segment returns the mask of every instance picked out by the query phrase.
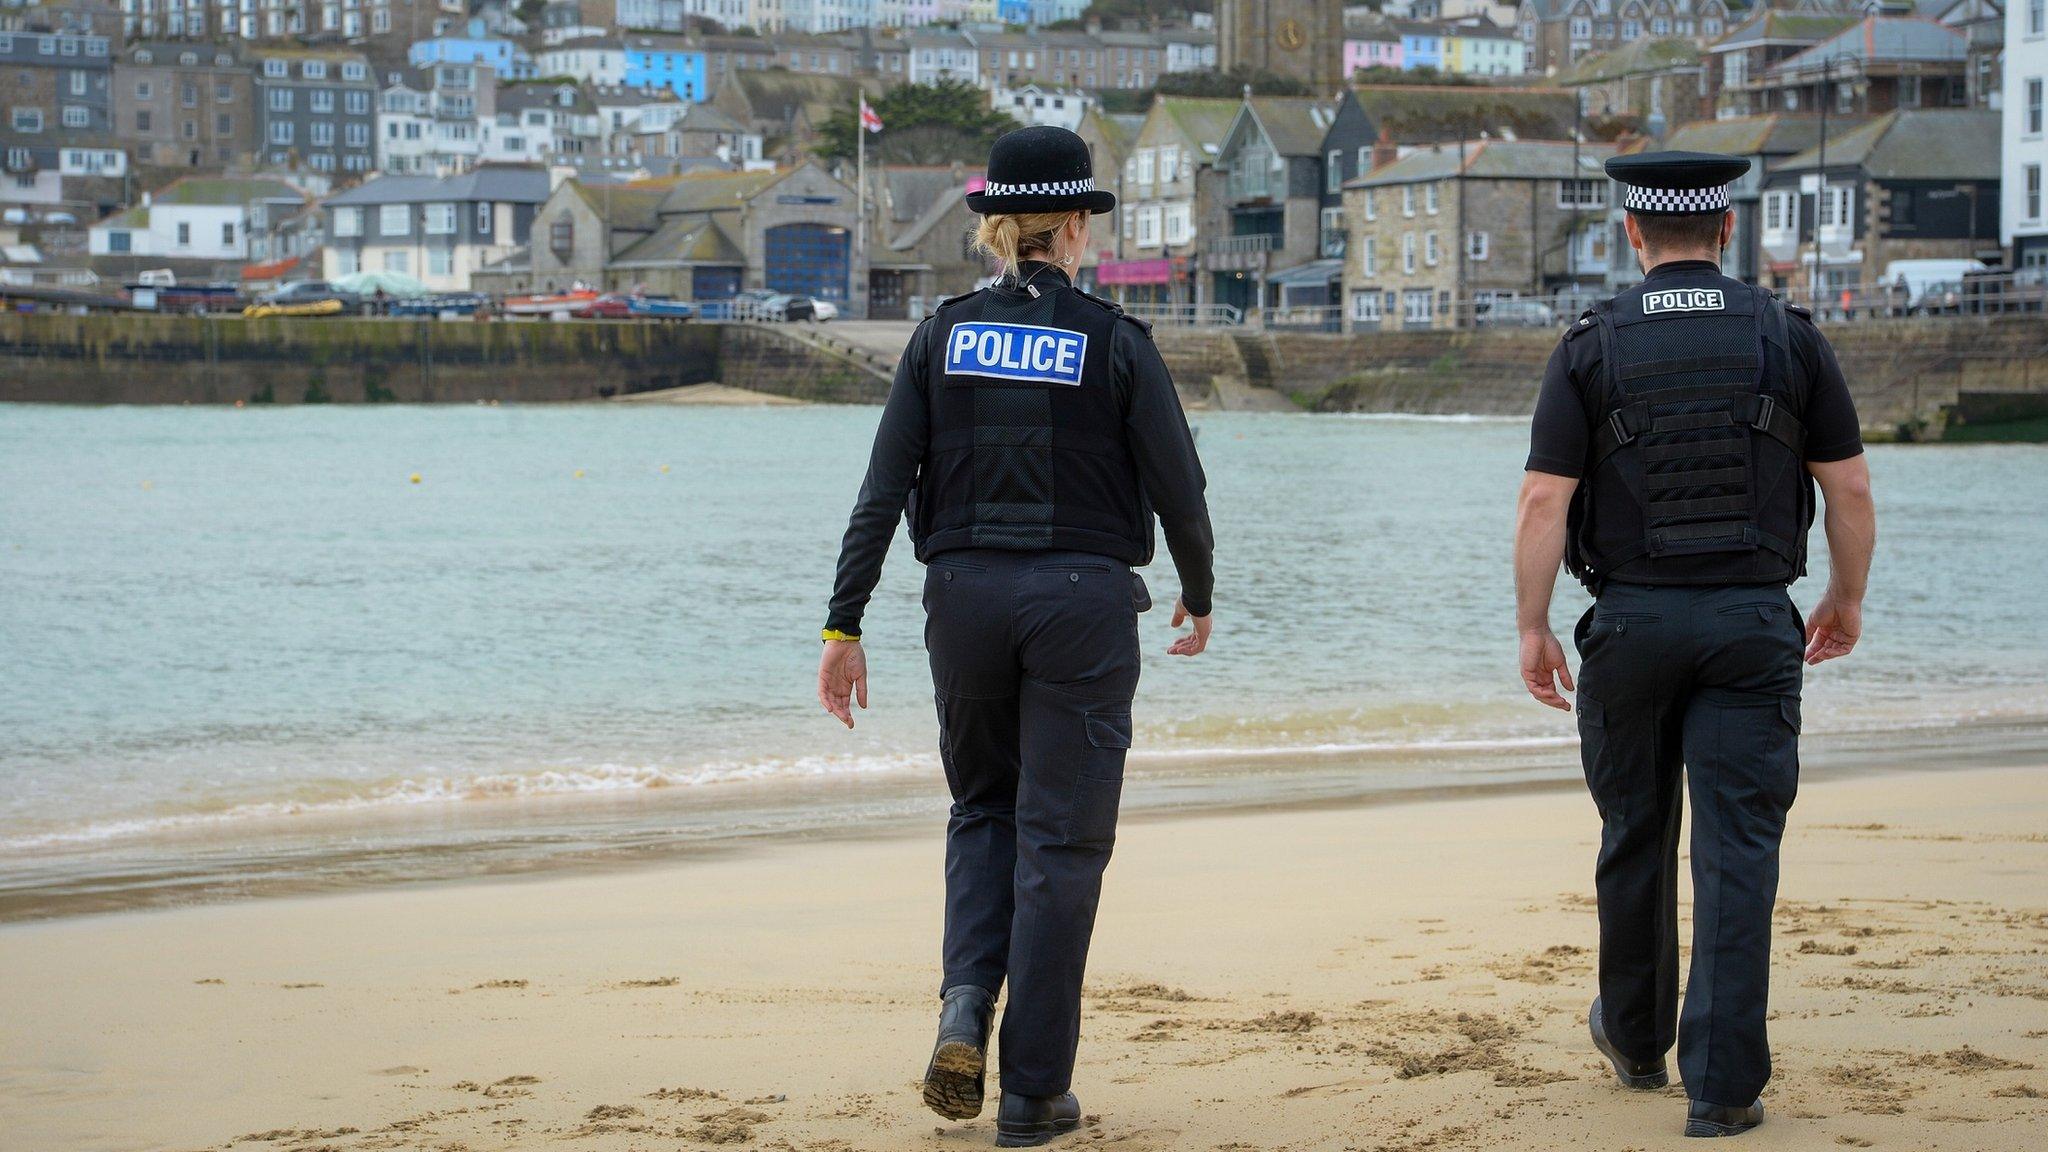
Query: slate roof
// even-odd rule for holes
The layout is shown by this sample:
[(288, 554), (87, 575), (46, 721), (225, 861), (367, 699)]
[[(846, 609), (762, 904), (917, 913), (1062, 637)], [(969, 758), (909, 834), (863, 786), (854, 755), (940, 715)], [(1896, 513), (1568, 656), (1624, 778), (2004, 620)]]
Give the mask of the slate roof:
[(1834, 15), (1782, 11), (1778, 9), (1766, 9), (1761, 16), (1742, 23), (1708, 46), (1707, 52), (1719, 52), (1758, 44), (1768, 41), (1812, 44), (1827, 38), (1856, 23), (1856, 17), (1849, 15)]
[(573, 102), (565, 108), (574, 113), (587, 115), (595, 113), (595, 105), (586, 91), (577, 83), (558, 80), (513, 81), (500, 86), (496, 94), (496, 106), (500, 113), (544, 108), (553, 111), (565, 110), (558, 100), (559, 93), (566, 89), (574, 92)]
[(462, 174), (441, 178), (422, 176), (386, 176), (366, 182), (327, 199), (327, 206), (374, 205), (401, 203), (495, 201), (538, 204), (548, 199), (551, 181), (545, 168), (533, 165), (486, 164)]
[(1775, 75), (1817, 68), (1825, 61), (1841, 60), (1866, 62), (1962, 62), (1967, 56), (1967, 38), (1961, 31), (1920, 17), (1870, 17), (1780, 62), (1770, 70)]
[[(1817, 113), (1774, 113), (1732, 119), (1695, 121), (1676, 128), (1666, 139), (1662, 147), (1672, 150), (1712, 152), (1745, 156), (1763, 155), (1784, 156), (1814, 146), (1819, 140), (1820, 118)], [(1830, 116), (1829, 135), (1834, 138), (1864, 122), (1862, 117)]]
[(1570, 86), (1597, 83), (1632, 76), (1663, 73), (1676, 68), (1697, 67), (1702, 53), (1694, 39), (1673, 37), (1661, 39), (1640, 38), (1614, 49), (1585, 58), (1558, 79), (1558, 84)]
[(914, 248), (964, 199), (964, 187), (955, 186), (947, 189), (931, 201), (924, 213), (907, 228), (889, 242), (888, 248), (893, 251), (907, 251)]
[(1248, 99), (1250, 110), (1280, 156), (1320, 156), (1322, 142), (1334, 112), (1327, 102), (1310, 97), (1283, 97), (1253, 96)]
[(1351, 88), (1375, 133), (1386, 130), (1397, 144), (1424, 144), (1466, 136), (1476, 139), (1482, 132), (1494, 137), (1536, 140), (1570, 138), (1576, 94), (1564, 89), (1402, 85), (1356, 85)]
[(763, 171), (694, 173), (674, 178), (658, 208), (662, 215), (685, 212), (737, 209), (743, 201), (790, 174), (790, 169)]
[(861, 82), (851, 77), (798, 73), (777, 68), (737, 70), (728, 73), (728, 80), (737, 85), (746, 98), (748, 106), (755, 117), (787, 123), (794, 119), (799, 108), (806, 111), (813, 124), (821, 124), (833, 110), (853, 108)]
[(655, 232), (618, 253), (609, 264), (615, 268), (670, 266), (681, 263), (742, 264), (746, 262), (744, 252), (728, 231), (724, 213), (705, 212), (665, 216)]
[(1240, 108), (1241, 101), (1225, 98), (1212, 98), (1161, 96), (1155, 99), (1155, 106), (1189, 140), (1203, 149), (1204, 162), (1212, 160), (1221, 146)]
[(964, 183), (964, 176), (955, 174), (949, 166), (892, 166), (882, 170), (881, 179), (887, 184), (889, 219), (894, 223), (907, 224), (921, 217), (933, 203), (948, 191), (960, 188)]
[[(1578, 169), (1573, 168), (1574, 149), (1571, 141), (1522, 141), (1488, 140), (1467, 143), (1462, 174), (1467, 179), (1531, 180), (1536, 179), (1601, 178), (1603, 161), (1615, 153), (1613, 144), (1585, 143), (1578, 147)], [(1416, 150), (1365, 175), (1346, 182), (1346, 189), (1433, 182), (1460, 175), (1459, 148), (1453, 143)]]
[[(1829, 167), (1857, 165), (1873, 178), (1892, 180), (1997, 180), (2000, 175), (2001, 114), (1993, 110), (1957, 109), (1918, 109), (1894, 111), (1837, 136), (1831, 127), (1826, 150)], [(1813, 170), (1819, 164), (1818, 146), (1800, 152), (1774, 166), (1777, 171)]]
[(237, 206), (260, 200), (277, 200), (303, 202), (305, 197), (299, 190), (280, 180), (256, 178), (185, 177), (152, 194), (153, 205), (173, 205)]

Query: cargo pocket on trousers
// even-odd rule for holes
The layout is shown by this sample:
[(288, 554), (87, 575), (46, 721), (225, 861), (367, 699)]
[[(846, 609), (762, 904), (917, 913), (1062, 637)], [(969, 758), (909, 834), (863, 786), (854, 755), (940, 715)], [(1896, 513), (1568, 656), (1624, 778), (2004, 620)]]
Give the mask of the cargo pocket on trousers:
[(1126, 755), (1132, 743), (1132, 720), (1129, 711), (1090, 711), (1083, 718), (1086, 741), (1076, 771), (1072, 802), (1068, 815), (1066, 843), (1078, 846), (1105, 846), (1114, 843)]
[(1606, 719), (1603, 705), (1582, 692), (1578, 696), (1577, 716), (1581, 747), (1582, 768), (1590, 794), (1603, 818), (1622, 815), (1621, 799), (1609, 785)]

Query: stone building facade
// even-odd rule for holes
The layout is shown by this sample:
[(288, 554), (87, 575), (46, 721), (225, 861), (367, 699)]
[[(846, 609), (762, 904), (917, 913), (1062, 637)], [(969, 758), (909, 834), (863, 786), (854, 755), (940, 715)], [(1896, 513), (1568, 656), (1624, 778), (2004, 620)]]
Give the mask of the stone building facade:
[(115, 137), (132, 148), (136, 162), (164, 167), (219, 168), (252, 155), (257, 140), (253, 72), (234, 45), (148, 42), (128, 45), (114, 66), (113, 111)]

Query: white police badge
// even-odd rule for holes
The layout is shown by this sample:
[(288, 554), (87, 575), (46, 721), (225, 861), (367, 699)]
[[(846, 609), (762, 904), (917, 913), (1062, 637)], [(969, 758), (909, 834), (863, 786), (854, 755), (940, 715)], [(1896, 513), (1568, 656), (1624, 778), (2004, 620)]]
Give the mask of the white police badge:
[(953, 327), (947, 343), (946, 374), (990, 377), (1015, 382), (1080, 386), (1087, 339), (1086, 333), (1035, 325), (993, 322), (963, 322)]

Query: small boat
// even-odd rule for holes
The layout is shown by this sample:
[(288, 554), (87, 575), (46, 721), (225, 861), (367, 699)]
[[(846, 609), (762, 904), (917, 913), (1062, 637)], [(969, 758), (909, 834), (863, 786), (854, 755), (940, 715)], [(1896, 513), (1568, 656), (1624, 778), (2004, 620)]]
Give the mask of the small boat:
[(690, 302), (661, 297), (636, 297), (629, 298), (628, 304), (631, 315), (638, 318), (687, 320), (693, 318), (697, 311), (696, 306)]
[(559, 314), (565, 316), (597, 299), (600, 294), (594, 290), (577, 289), (565, 292), (507, 297), (503, 310), (507, 315), (547, 316)]
[(242, 311), (245, 318), (283, 317), (317, 317), (339, 315), (346, 309), (342, 300), (335, 298), (299, 303), (281, 303), (261, 302), (250, 305)]
[(387, 306), (387, 314), (396, 317), (435, 317), (443, 315), (473, 316), (488, 298), (479, 293), (447, 293), (394, 301)]

